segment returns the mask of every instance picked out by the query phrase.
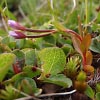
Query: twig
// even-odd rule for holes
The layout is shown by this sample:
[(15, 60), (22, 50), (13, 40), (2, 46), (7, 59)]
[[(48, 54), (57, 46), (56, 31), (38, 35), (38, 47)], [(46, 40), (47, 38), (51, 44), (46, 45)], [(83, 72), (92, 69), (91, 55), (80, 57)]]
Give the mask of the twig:
[(39, 98), (43, 97), (54, 96), (62, 96), (72, 94), (76, 92), (76, 90), (73, 90), (69, 92), (58, 93), (54, 93), (46, 94), (42, 94), (38, 96)]

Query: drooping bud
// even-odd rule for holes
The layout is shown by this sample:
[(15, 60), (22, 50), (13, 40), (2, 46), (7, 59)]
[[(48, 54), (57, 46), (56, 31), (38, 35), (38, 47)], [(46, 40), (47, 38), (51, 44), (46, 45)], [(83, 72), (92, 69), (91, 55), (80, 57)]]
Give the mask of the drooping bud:
[(15, 38), (16, 39), (21, 39), (26, 38), (26, 35), (20, 31), (16, 30), (14, 31), (9, 31), (9, 35)]
[(25, 27), (21, 25), (17, 22), (13, 20), (8, 20), (8, 25), (13, 28), (15, 29), (24, 31), (25, 29)]

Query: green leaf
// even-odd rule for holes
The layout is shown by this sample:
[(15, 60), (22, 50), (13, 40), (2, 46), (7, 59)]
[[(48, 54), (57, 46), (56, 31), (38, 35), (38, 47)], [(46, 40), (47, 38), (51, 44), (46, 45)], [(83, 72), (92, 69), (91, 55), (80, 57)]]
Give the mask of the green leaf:
[(25, 59), (25, 55), (21, 50), (17, 49), (12, 52), (16, 55), (17, 59), (17, 60), (21, 60)]
[(25, 44), (26, 46), (26, 40), (24, 39), (19, 39), (17, 40), (16, 41), (16, 47), (20, 49), (24, 47)]
[(62, 50), (63, 50), (66, 56), (68, 56), (70, 54), (73, 49), (71, 45), (67, 44), (66, 44), (62, 46)]
[(33, 40), (29, 39), (19, 39), (17, 40), (16, 41), (16, 47), (20, 49), (25, 48), (33, 48), (34, 44)]
[(15, 55), (10, 53), (3, 53), (5, 54), (1, 54), (0, 57), (0, 82), (4, 79), (9, 69), (12, 65), (15, 60)]
[(14, 38), (12, 37), (7, 36), (3, 38), (1, 42), (6, 45), (10, 47), (10, 49), (12, 49), (16, 48), (16, 42)]
[(86, 90), (85, 93), (86, 95), (92, 99), (93, 99), (95, 94), (92, 88), (88, 85)]
[(11, 49), (5, 44), (0, 43), (0, 53), (9, 52), (11, 52)]
[(96, 52), (96, 53), (100, 53), (100, 36), (96, 36), (98, 37), (93, 38), (91, 43), (90, 50)]
[(28, 77), (32, 78), (36, 76), (41, 74), (41, 72), (38, 68), (36, 69), (34, 68), (33, 70), (33, 66), (26, 66), (23, 68), (23, 72), (25, 72), (25, 73)]
[(6, 36), (2, 39), (1, 43), (2, 41), (3, 44), (7, 44), (8, 45), (10, 41), (10, 37)]
[(56, 41), (53, 35), (48, 35), (50, 36), (43, 37), (43, 40), (45, 40), (45, 42), (52, 44), (56, 44)]
[(19, 79), (17, 80), (15, 84), (15, 87), (18, 88), (20, 87), (21, 91), (25, 92), (25, 93), (29, 94), (33, 95), (31, 94), (35, 95), (36, 92), (36, 94), (40, 93), (40, 89), (38, 89), (34, 80), (28, 77), (23, 77), (25, 78)]
[(6, 9), (4, 13), (6, 13), (4, 14), (10, 18), (8, 19), (16, 20), (16, 18), (13, 13), (9, 10)]
[(35, 65), (36, 63), (36, 59), (35, 50), (33, 49), (31, 49), (25, 52), (25, 64), (28, 65)]
[(8, 35), (6, 31), (1, 29), (0, 30), (0, 36), (3, 36), (1, 37), (6, 36)]
[(58, 75), (53, 75), (48, 78), (44, 79), (44, 82), (52, 83), (63, 87), (66, 88), (67, 87), (68, 88), (72, 86), (72, 81), (68, 78), (62, 74), (56, 74)]
[(22, 78), (26, 76), (27, 75), (23, 72), (19, 73), (14, 75), (9, 79), (3, 82), (3, 84), (8, 84), (12, 82), (16, 82), (15, 81)]
[(96, 94), (96, 100), (100, 100), (100, 92), (99, 92), (97, 93)]
[(10, 48), (13, 49), (16, 47), (16, 42), (10, 42), (9, 45)]
[(100, 92), (100, 83), (97, 83), (96, 86), (96, 92)]
[[(34, 41), (30, 39), (26, 39), (21, 42), (23, 43), (21, 43), (23, 48), (33, 48), (34, 44)], [(19, 46), (20, 48), (20, 43)]]
[(83, 54), (81, 50), (81, 43), (79, 39), (75, 36), (73, 34), (72, 39), (74, 47), (78, 53), (80, 53), (83, 58)]
[(60, 23), (56, 21), (53, 22), (53, 23), (56, 28), (61, 31), (63, 31), (67, 29)]
[(43, 70), (43, 74), (44, 76), (49, 74), (56, 75), (58, 73), (62, 72), (64, 69), (66, 62), (66, 57), (62, 49), (57, 47), (48, 47), (50, 48), (46, 48), (40, 51), (39, 54), (40, 59), (41, 63), (42, 66), (41, 66)]
[(37, 49), (39, 49), (43, 48), (43, 44), (46, 42), (42, 39), (44, 38), (36, 38), (34, 42), (34, 46), (35, 45)]

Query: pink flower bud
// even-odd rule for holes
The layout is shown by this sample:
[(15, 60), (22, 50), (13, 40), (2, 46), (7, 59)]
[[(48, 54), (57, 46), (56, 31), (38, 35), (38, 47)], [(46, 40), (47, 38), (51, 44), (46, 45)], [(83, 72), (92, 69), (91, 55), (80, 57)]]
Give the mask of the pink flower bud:
[(24, 34), (20, 31), (16, 30), (17, 31), (9, 31), (9, 35), (15, 38), (16, 39), (21, 39), (26, 38), (26, 35)]
[(17, 22), (13, 20), (8, 20), (8, 25), (13, 28), (15, 29), (24, 31), (25, 29), (25, 27), (21, 25)]

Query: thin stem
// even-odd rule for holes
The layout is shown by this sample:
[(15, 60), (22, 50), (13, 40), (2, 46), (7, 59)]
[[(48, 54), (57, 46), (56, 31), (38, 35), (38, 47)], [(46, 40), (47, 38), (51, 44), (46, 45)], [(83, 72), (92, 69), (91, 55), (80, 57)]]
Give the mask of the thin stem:
[(42, 94), (38, 96), (39, 98), (43, 97), (54, 96), (62, 96), (72, 94), (76, 92), (76, 90), (73, 90), (69, 92), (56, 93), (44, 94)]
[(72, 14), (76, 6), (76, 0), (73, 0), (73, 7), (71, 11)]
[(82, 28), (80, 16), (78, 14), (78, 29), (81, 36), (84, 37), (84, 35), (82, 31)]
[(27, 35), (26, 38), (37, 38), (46, 36), (50, 35), (54, 33), (56, 33), (56, 31), (53, 31), (53, 32), (45, 34), (36, 35), (36, 36), (31, 35)]
[(71, 15), (75, 9), (76, 7), (76, 0), (73, 0), (73, 6), (69, 14), (68, 15), (67, 19), (66, 20), (66, 24), (69, 20)]
[(55, 19), (54, 10), (53, 1), (54, 0), (50, 0), (50, 6), (52, 14), (52, 18), (54, 22)]
[(8, 32), (8, 28), (4, 17), (6, 16), (1, 15), (2, 17), (2, 22), (4, 27), (6, 31), (7, 32)]
[(50, 4), (52, 11), (54, 9), (53, 4), (53, 0), (50, 0)]
[[(88, 4), (87, 0), (85, 0), (85, 7), (86, 19), (86, 26), (88, 23)], [(86, 28), (87, 30), (87, 27)]]
[(53, 32), (57, 30), (36, 30), (28, 28), (25, 28), (25, 31), (32, 32), (40, 33), (49, 32)]
[(5, 3), (7, 11), (7, 15), (9, 16), (9, 12), (7, 2), (7, 0), (5, 0)]

